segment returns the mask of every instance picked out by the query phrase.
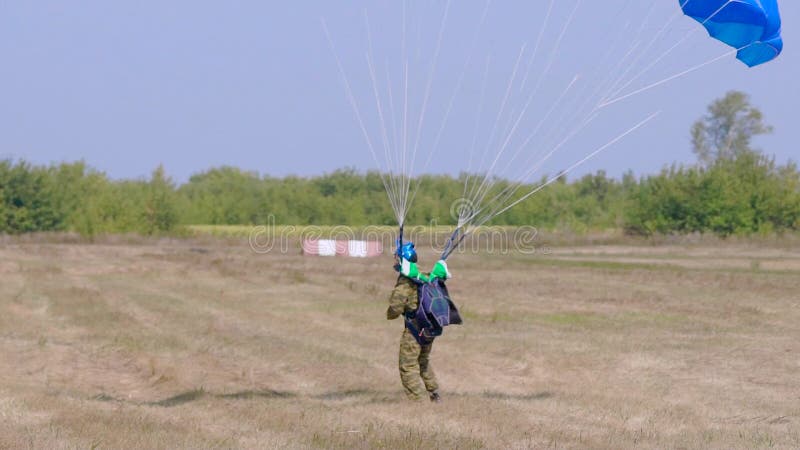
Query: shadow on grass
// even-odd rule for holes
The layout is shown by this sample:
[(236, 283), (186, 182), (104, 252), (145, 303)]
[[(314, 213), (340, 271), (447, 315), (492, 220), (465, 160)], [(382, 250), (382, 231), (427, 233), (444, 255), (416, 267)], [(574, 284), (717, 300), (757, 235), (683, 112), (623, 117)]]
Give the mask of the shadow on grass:
[(508, 394), (504, 392), (490, 391), (486, 391), (478, 393), (469, 393), (451, 394), (455, 397), (479, 397), (491, 400), (511, 400), (524, 401), (528, 402), (538, 400), (545, 400), (554, 396), (552, 392), (545, 391), (539, 392), (532, 392), (528, 394)]
[(225, 394), (213, 395), (217, 398), (230, 399), (249, 399), (266, 398), (270, 399), (275, 398), (293, 398), (299, 396), (295, 393), (287, 391), (281, 391), (270, 389), (265, 389), (261, 390), (249, 390)]
[[(253, 390), (247, 390), (222, 394), (216, 394), (205, 391), (202, 387), (183, 392), (161, 400), (148, 402), (137, 402), (116, 398), (103, 393), (90, 398), (96, 401), (127, 403), (139, 405), (163, 407), (168, 408), (182, 405), (205, 398), (232, 400), (277, 399), (304, 398), (325, 401), (348, 401), (353, 400), (363, 404), (391, 403), (400, 401), (404, 398), (399, 393), (369, 389), (349, 389), (337, 391), (331, 391), (313, 395), (301, 395), (294, 392), (269, 389)], [(551, 398), (554, 394), (547, 391), (524, 394), (511, 394), (494, 391), (486, 391), (478, 394), (468, 393), (451, 393), (451, 397), (480, 397), (485, 399), (496, 400), (535, 401)]]
[(530, 401), (549, 399), (555, 395), (553, 393), (546, 391), (534, 393), (522, 394), (509, 394), (501, 392), (491, 391), (487, 391), (480, 394), (482, 398), (500, 400), (507, 400)]
[(322, 400), (343, 400), (353, 398), (358, 398), (372, 395), (376, 394), (376, 391), (367, 389), (350, 389), (346, 390), (338, 391), (333, 391), (320, 394), (311, 397), (316, 398)]
[(385, 391), (380, 391), (372, 389), (349, 389), (340, 391), (332, 391), (311, 396), (311, 398), (327, 401), (336, 401), (357, 400), (361, 403), (370, 404), (395, 402), (399, 397), (391, 392)]
[(205, 397), (224, 399), (243, 400), (250, 399), (271, 399), (290, 398), (297, 397), (297, 394), (291, 392), (268, 389), (260, 390), (248, 390), (223, 394), (215, 394), (207, 392), (203, 388), (191, 390), (159, 401), (145, 403), (151, 406), (172, 407), (198, 400)]
[(282, 391), (267, 389), (265, 390), (251, 390), (225, 394), (217, 394), (212, 396), (216, 398), (231, 399), (249, 399), (266, 398), (270, 399), (293, 398), (303, 397), (320, 400), (331, 401), (370, 398), (384, 397), (387, 393), (369, 389), (350, 389), (338, 391), (331, 391), (313, 395), (302, 395), (288, 391)]
[(148, 405), (152, 406), (171, 407), (180, 405), (197, 400), (205, 396), (206, 392), (202, 389), (195, 389), (158, 401), (145, 403)]
[(205, 398), (234, 400), (271, 399), (283, 399), (304, 397), (317, 400), (328, 401), (361, 400), (365, 403), (380, 403), (396, 401), (398, 399), (390, 393), (367, 389), (350, 389), (338, 391), (332, 391), (314, 395), (303, 396), (294, 392), (269, 389), (249, 390), (220, 394), (211, 393), (201, 388), (183, 392), (161, 400), (148, 402), (137, 402), (116, 398), (104, 393), (91, 397), (94, 401), (127, 403), (139, 405), (166, 407), (175, 407)]

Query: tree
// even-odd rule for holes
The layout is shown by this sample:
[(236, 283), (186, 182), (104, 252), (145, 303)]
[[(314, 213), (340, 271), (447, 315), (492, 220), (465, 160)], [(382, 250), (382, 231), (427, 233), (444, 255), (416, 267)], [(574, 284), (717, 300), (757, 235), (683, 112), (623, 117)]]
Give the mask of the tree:
[(707, 167), (718, 161), (734, 159), (738, 156), (755, 151), (751, 146), (751, 141), (754, 136), (772, 133), (772, 127), (764, 123), (761, 111), (750, 104), (750, 100), (747, 94), (737, 91), (730, 91), (722, 98), (716, 100), (708, 108), (708, 115), (695, 122), (691, 130), (693, 150), (701, 164)]
[(144, 209), (144, 232), (147, 234), (154, 234), (160, 232), (172, 230), (177, 223), (178, 215), (175, 200), (175, 189), (173, 183), (166, 174), (162, 164), (160, 165), (152, 172), (151, 179), (147, 185)]
[(65, 220), (55, 201), (55, 193), (58, 189), (47, 168), (33, 166), (23, 161), (14, 164), (9, 161), (2, 161), (0, 165), (0, 194), (2, 194), (0, 213), (0, 232), (13, 233), (21, 233), (63, 229), (65, 225)]
[(183, 218), (193, 223), (223, 225), (263, 223), (266, 218), (261, 209), (264, 186), (257, 173), (244, 171), (234, 167), (222, 166), (192, 176), (188, 182), (179, 188), (179, 194), (189, 201)]

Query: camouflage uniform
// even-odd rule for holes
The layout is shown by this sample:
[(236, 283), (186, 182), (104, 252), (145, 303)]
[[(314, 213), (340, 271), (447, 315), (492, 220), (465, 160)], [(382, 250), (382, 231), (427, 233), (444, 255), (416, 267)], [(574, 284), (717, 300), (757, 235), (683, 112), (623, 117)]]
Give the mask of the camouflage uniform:
[[(429, 393), (437, 392), (438, 384), (429, 362), (429, 358), (432, 348), (433, 340), (423, 345), (417, 342), (414, 335), (409, 331), (408, 327), (404, 327), (400, 343), (399, 360), (399, 367), (401, 380), (408, 398), (415, 400), (421, 400), (427, 398)], [(417, 284), (408, 277), (400, 275), (389, 299), (389, 307), (387, 311), (387, 319), (391, 320), (414, 312), (418, 305), (418, 295)], [(425, 384), (420, 383), (420, 376)]]

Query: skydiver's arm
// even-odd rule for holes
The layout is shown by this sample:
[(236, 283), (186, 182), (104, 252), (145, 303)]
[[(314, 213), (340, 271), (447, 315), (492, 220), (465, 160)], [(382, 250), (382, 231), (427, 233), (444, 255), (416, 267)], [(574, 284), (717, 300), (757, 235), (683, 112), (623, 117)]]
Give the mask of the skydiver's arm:
[(429, 275), (419, 271), (417, 264), (402, 258), (398, 271), (403, 275), (417, 282), (429, 282)]
[(387, 320), (393, 320), (405, 313), (408, 304), (409, 304), (411, 295), (416, 295), (416, 288), (410, 285), (409, 280), (404, 280), (400, 277), (389, 298), (389, 306), (387, 310)]

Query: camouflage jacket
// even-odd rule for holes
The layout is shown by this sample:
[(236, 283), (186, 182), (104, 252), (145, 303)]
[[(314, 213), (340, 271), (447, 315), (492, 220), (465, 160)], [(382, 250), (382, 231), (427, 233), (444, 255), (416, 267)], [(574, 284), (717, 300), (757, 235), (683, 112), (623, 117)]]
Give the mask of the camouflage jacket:
[(418, 284), (413, 280), (403, 275), (399, 275), (395, 286), (389, 298), (389, 306), (387, 310), (387, 320), (393, 320), (402, 315), (416, 311), (418, 304)]

